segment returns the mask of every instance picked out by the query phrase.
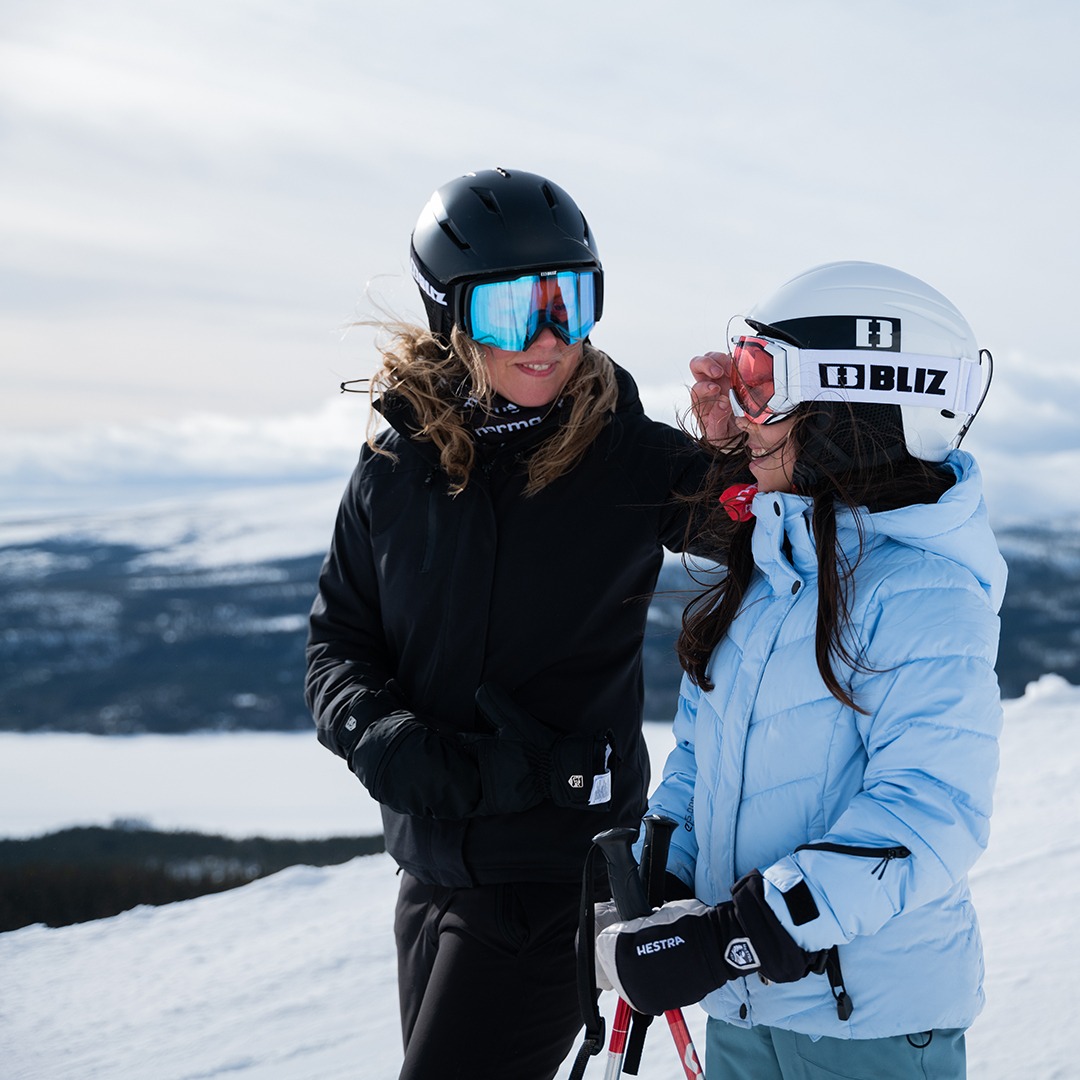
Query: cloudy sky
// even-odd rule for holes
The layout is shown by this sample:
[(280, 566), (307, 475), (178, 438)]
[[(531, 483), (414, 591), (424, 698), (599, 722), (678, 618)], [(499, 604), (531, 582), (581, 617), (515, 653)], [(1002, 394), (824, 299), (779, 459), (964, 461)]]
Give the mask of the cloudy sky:
[(688, 0), (666, 5), (618, 0), (541, 7), (484, 0), (370, 2), (257, 0), (7, 0), (0, 17), (0, 497), (18, 500), (50, 483), (61, 493), (112, 479), (158, 489), (196, 479), (237, 480), (345, 476), (362, 435), (363, 402), (337, 394), (338, 382), (373, 370), (372, 334), (346, 326), (382, 306), (411, 317), (421, 310), (405, 268), (410, 230), (431, 189), (465, 171), (499, 165), (544, 173), (571, 191), (591, 221), (607, 271), (605, 316), (593, 340), (634, 372), (657, 414), (681, 397), (688, 357), (719, 344), (727, 320), (796, 272), (836, 257), (888, 262), (927, 280), (958, 304), (998, 363), (994, 389), (966, 445), (981, 457), (997, 515), (1014, 506), (1018, 489), (1046, 496), (1048, 512), (1080, 509), (1070, 476), (1080, 462), (1080, 376), (1069, 338), (1078, 281), (1080, 142), (1079, 8), (1070, 0), (914, 0), (885, 6), (848, 0)]

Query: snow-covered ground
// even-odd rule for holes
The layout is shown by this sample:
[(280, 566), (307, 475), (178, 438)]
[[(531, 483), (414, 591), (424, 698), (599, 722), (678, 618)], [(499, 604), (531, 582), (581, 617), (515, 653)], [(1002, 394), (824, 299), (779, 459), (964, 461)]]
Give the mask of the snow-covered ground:
[[(390, 858), (378, 855), (327, 869), (296, 867), (233, 891), (159, 908), (141, 908), (107, 920), (57, 929), (36, 926), (0, 935), (0, 1074), (7, 1080), (316, 1080), (393, 1078), (400, 1060), (391, 922), (396, 879)], [(1049, 675), (1007, 706), (1001, 770), (990, 848), (971, 876), (987, 949), (988, 1007), (968, 1035), (971, 1080), (1063, 1080), (1080, 1075), (1074, 1045), (1075, 1002), (1080, 996), (1075, 899), (1080, 886), (1080, 691)], [(3, 736), (0, 746), (0, 832), (23, 835), (68, 823), (136, 816), (157, 825), (193, 826), (233, 834), (331, 835), (350, 821), (360, 833), (378, 825), (374, 807), (341, 765), (306, 736), (227, 735), (167, 738), (97, 739), (57, 736)], [(663, 1025), (655, 1025), (648, 1039), (641, 1080), (679, 1075)], [(648, 730), (655, 763), (663, 756), (670, 734), (659, 725)], [(690, 1027), (703, 1045), (703, 1014), (689, 1008)], [(591, 1063), (586, 1076), (603, 1075), (602, 1058)]]

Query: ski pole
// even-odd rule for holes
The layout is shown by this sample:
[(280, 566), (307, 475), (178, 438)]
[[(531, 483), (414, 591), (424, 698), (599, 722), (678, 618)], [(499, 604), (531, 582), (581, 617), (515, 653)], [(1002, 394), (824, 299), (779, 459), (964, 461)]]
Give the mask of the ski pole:
[(632, 1012), (628, 1003), (621, 996), (617, 1002), (616, 1008), (612, 1024), (612, 1030), (606, 1069), (603, 1080), (616, 1080), (621, 1072), (625, 1057)]
[[(617, 911), (624, 921), (648, 915), (652, 910), (632, 850), (632, 844), (637, 834), (635, 830), (626, 828), (613, 828), (594, 836), (594, 842), (601, 850), (607, 862), (610, 884)], [(669, 1026), (687, 1080), (705, 1080), (691, 1036), (681, 1009), (672, 1009), (664, 1013)], [(609, 1072), (612, 1063), (609, 1057)], [(620, 998), (620, 1005), (626, 1004)], [(619, 1017), (617, 1008), (616, 1023)]]
[(639, 869), (645, 889), (647, 898), (651, 908), (662, 906), (664, 899), (664, 881), (671, 838), (677, 823), (669, 818), (655, 814), (649, 814), (643, 820), (645, 831), (641, 863)]
[[(607, 863), (612, 895), (620, 918), (624, 920), (652, 910), (630, 848), (636, 834), (631, 829), (610, 829), (594, 837), (594, 842), (601, 850)], [(620, 997), (616, 1006), (604, 1080), (616, 1080), (623, 1068), (632, 1015), (632, 1009), (626, 1000)]]
[[(643, 818), (643, 845), (641, 861), (638, 868), (650, 908), (660, 907), (664, 903), (666, 867), (671, 838), (676, 825), (671, 819), (653, 814)], [(645, 1040), (654, 1019), (653, 1015), (633, 1012), (625, 1002), (621, 1000), (617, 1006), (613, 1025), (608, 1070), (612, 1077), (617, 1076), (619, 1062), (624, 1074), (636, 1076), (639, 1070)]]
[[(664, 901), (665, 877), (670, 844), (676, 825), (674, 821), (661, 815), (651, 814), (644, 818), (645, 832), (642, 859), (639, 869), (642, 878), (650, 908), (661, 907)], [(687, 1077), (702, 1077), (703, 1074), (690, 1033), (681, 1010), (673, 1010), (665, 1015)]]

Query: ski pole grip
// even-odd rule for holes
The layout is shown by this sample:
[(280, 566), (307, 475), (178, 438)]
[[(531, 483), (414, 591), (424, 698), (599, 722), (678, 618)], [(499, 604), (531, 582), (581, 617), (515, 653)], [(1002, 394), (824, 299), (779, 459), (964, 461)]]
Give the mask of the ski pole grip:
[(606, 859), (613, 898), (620, 918), (627, 920), (651, 914), (651, 910), (632, 850), (632, 845), (637, 836), (637, 831), (629, 828), (613, 828), (596, 835), (593, 840)]
[(677, 824), (672, 819), (656, 814), (649, 814), (643, 820), (645, 832), (640, 872), (648, 901), (651, 908), (662, 906), (664, 899), (664, 882), (671, 839)]

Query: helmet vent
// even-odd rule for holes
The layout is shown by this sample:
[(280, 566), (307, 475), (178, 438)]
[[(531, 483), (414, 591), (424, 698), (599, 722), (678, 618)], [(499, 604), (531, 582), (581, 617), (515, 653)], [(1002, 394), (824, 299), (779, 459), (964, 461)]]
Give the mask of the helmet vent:
[(472, 187), (474, 193), (486, 209), (490, 212), (497, 215), (501, 215), (501, 209), (496, 198), (490, 189)]
[(548, 204), (549, 208), (555, 209), (558, 204), (558, 200), (554, 192), (549, 184), (545, 182), (545, 183), (541, 185), (541, 190)]
[(446, 219), (438, 221), (441, 230), (459, 250), (464, 251), (468, 250), (471, 246), (465, 238), (450, 220)]

